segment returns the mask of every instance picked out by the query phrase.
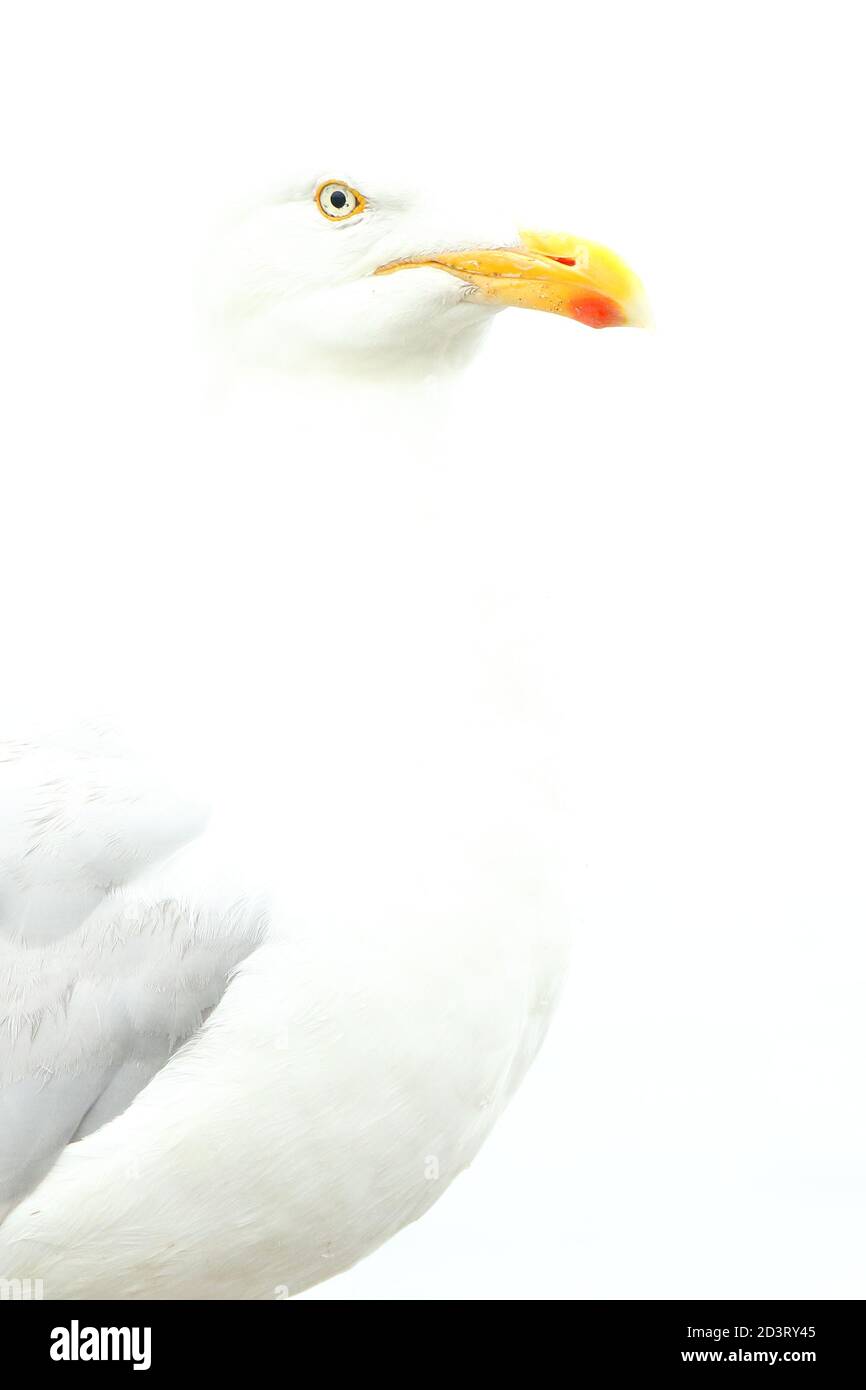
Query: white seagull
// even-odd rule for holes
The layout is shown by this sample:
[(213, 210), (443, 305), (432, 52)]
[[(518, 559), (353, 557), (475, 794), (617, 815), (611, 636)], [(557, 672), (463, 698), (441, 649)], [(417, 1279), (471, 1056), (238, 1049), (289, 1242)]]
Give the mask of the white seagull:
[[(467, 578), (479, 569), (477, 535), (435, 570), (411, 556), (425, 554), (424, 507), (406, 516), (399, 547), (412, 597), (401, 661), (388, 665), (394, 629), (364, 628), (351, 678), (306, 691), (302, 662), (284, 698), (296, 728), (323, 701), (329, 735), (313, 754), (297, 743), (278, 775), (286, 820), (277, 828), (258, 825), (254, 793), (208, 815), (100, 729), (0, 745), (0, 1278), (41, 1281), (45, 1298), (270, 1298), (292, 1295), (348, 1267), (425, 1211), (475, 1155), (539, 1048), (564, 973), (570, 917), (553, 884), (557, 819), (540, 768), (549, 749), (543, 718), (534, 726), (522, 696), (501, 709), (469, 611)], [(557, 233), (512, 233), (435, 211), (419, 196), (325, 168), (243, 211), (226, 225), (211, 270), (218, 325), (237, 358), (283, 373), (422, 378), (469, 361), (494, 313), (509, 305), (547, 310), (596, 328), (647, 322), (638, 279), (604, 247)], [(305, 630), (321, 644), (334, 614), (353, 605), (348, 565), (331, 607), (325, 581), (303, 601)], [(519, 632), (495, 600), (485, 617), (493, 656), (508, 663)], [(256, 693), (250, 689), (250, 758), (267, 774), (281, 757), (271, 733), (256, 745)], [(368, 564), (381, 612), (402, 601), (390, 571), (377, 576), (374, 552)], [(341, 663), (364, 620), (360, 604), (336, 639)]]

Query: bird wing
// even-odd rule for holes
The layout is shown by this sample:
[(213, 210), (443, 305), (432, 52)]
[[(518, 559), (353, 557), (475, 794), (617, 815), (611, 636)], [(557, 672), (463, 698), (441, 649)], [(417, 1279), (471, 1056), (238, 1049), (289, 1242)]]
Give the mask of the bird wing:
[(44, 943), (76, 929), (111, 889), (127, 883), (197, 835), (207, 819), (204, 805), (178, 795), (168, 778), (161, 778), (151, 760), (132, 754), (111, 731), (81, 725), (71, 730), (19, 741), (0, 741), (0, 937)]
[(198, 911), (174, 898), (150, 900), (138, 890), (126, 889), (110, 894), (79, 928), (46, 946), (32, 947), (0, 938), (0, 1219), (42, 1179), (64, 1147), (112, 1120), (200, 1027), (224, 994), (236, 966), (259, 943), (265, 925), (262, 906), (248, 900), (217, 910)]

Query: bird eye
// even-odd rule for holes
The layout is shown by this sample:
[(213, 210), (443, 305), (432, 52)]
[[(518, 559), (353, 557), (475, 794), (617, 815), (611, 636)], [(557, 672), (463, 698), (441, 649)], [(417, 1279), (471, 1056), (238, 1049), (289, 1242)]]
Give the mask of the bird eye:
[(316, 199), (320, 211), (331, 220), (343, 220), (362, 210), (365, 204), (361, 194), (343, 182), (327, 182), (317, 190)]

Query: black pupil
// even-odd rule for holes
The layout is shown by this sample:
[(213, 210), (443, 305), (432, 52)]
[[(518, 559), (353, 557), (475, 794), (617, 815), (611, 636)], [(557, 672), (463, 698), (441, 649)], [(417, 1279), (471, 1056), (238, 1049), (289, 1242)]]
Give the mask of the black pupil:
[(346, 206), (347, 202), (347, 197), (345, 192), (339, 189), (331, 192), (330, 200), (333, 207), (339, 210)]

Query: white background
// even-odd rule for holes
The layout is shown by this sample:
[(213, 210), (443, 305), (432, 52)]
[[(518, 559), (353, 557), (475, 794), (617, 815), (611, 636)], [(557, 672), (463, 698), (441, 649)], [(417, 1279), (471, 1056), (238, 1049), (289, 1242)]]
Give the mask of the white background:
[[(863, 1015), (866, 788), (864, 621), (862, 74), (854, 6), (839, 3), (478, 5), (34, 4), (4, 25), (2, 93), (4, 139), (2, 292), (4, 423), (2, 514), (3, 694), (12, 711), (85, 684), (123, 645), (125, 618), (111, 583), (148, 490), (147, 444), (187, 393), (194, 355), (184, 306), (202, 211), (256, 177), (274, 179), (342, 149), (410, 175), (489, 187), (525, 223), (566, 228), (614, 245), (644, 277), (657, 317), (656, 334), (594, 334), (545, 315), (505, 314), (495, 325), (477, 380), (502, 385), (500, 418), (485, 425), (506, 466), (554, 447), (573, 455), (574, 545), (578, 576), (572, 637), (582, 693), (574, 711), (582, 750), (581, 919), (570, 987), (538, 1065), (475, 1165), (415, 1228), (309, 1297), (863, 1297), (866, 1238)], [(83, 626), (65, 609), (66, 580), (99, 530), (111, 532)], [(22, 534), (34, 508), (43, 510), (39, 554)], [(80, 483), (86, 465), (100, 478), (81, 520)]]

